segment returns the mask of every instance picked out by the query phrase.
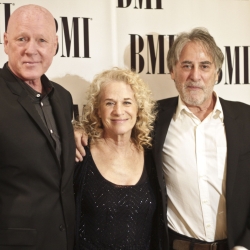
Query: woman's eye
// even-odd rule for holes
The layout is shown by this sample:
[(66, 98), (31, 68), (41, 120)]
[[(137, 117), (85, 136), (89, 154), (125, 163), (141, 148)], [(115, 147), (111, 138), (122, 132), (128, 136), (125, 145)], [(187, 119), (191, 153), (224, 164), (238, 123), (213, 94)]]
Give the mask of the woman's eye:
[(126, 105), (130, 105), (132, 103), (128, 101), (127, 101), (123, 103)]
[(106, 106), (111, 106), (115, 104), (112, 102), (108, 102), (107, 101)]

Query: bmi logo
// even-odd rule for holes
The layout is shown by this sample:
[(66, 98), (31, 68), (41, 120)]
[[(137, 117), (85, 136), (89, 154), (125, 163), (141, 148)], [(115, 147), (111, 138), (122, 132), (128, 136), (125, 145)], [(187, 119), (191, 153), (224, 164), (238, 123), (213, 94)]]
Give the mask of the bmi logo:
[(134, 9), (163, 9), (162, 6), (162, 0), (118, 0), (118, 4), (117, 8), (126, 8), (133, 5)]
[[(168, 36), (160, 34), (148, 34), (143, 37), (137, 34), (130, 34), (130, 67), (138, 73), (145, 71), (147, 75), (148, 74), (167, 74), (166, 68), (166, 59), (167, 51), (172, 45), (175, 39), (175, 35), (168, 35)], [(224, 46), (224, 54), (225, 58), (223, 67), (219, 79), (218, 83), (224, 82), (224, 84), (250, 84), (249, 79), (250, 68), (249, 61), (250, 46)]]

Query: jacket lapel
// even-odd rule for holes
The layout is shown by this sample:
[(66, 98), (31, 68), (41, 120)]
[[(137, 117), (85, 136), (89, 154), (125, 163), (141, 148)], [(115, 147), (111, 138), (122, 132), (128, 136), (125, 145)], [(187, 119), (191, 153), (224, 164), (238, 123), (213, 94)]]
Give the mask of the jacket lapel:
[(63, 107), (63, 103), (61, 103), (61, 98), (59, 98), (58, 93), (59, 92), (55, 91), (50, 100), (54, 115), (57, 127), (60, 135), (62, 152), (61, 163), (61, 169), (62, 173), (64, 172), (65, 168), (65, 164), (67, 161), (69, 152), (68, 149), (69, 148), (68, 145), (69, 140), (68, 137), (70, 132), (70, 128), (67, 127), (68, 122), (65, 117)]
[(154, 145), (154, 150), (155, 156), (159, 154), (160, 155), (161, 155), (163, 146), (166, 136), (171, 120), (176, 109), (177, 103), (178, 103), (178, 99), (176, 96), (175, 98), (167, 99), (160, 101), (159, 102), (159, 109), (157, 118), (155, 122), (155, 126)]
[(228, 102), (220, 98), (220, 100), (222, 107), (224, 115), (224, 121), (226, 134), (227, 142), (227, 167), (226, 188), (226, 194), (227, 202), (229, 201), (234, 187), (236, 174), (237, 170), (237, 165), (239, 156), (240, 134), (240, 130), (239, 126), (237, 122), (237, 114), (234, 113), (230, 104), (230, 102)]
[(162, 151), (165, 140), (170, 123), (177, 106), (178, 101), (178, 97), (174, 97), (174, 98), (165, 99), (158, 102), (159, 107), (158, 114), (157, 118), (155, 122), (155, 132), (153, 146), (153, 150), (155, 162), (156, 164), (157, 172), (159, 180), (161, 180), (163, 175), (162, 168)]
[(31, 118), (38, 126), (46, 138), (49, 142), (49, 145), (55, 157), (57, 158), (56, 155), (52, 138), (50, 136), (48, 131), (38, 113), (35, 107), (32, 103), (27, 93), (23, 88), (17, 81), (18, 81), (5, 66), (2, 70), (1, 72), (6, 81), (6, 83), (10, 90), (13, 94), (18, 96), (17, 101), (29, 115)]

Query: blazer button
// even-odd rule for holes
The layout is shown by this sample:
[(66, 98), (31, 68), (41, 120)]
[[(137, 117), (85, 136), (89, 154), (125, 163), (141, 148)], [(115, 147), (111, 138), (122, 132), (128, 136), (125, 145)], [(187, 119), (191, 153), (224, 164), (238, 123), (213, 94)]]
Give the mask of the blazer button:
[(59, 226), (60, 231), (65, 231), (65, 227), (62, 225)]

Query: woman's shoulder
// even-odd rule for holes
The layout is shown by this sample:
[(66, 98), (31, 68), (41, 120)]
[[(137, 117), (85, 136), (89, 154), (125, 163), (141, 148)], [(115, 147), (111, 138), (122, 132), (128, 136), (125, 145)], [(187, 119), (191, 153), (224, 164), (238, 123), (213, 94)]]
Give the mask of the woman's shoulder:
[(86, 170), (86, 167), (88, 163), (89, 159), (91, 156), (91, 154), (89, 146), (84, 146), (85, 152), (87, 154), (83, 157), (83, 161), (75, 162), (74, 177), (74, 181), (78, 180), (83, 175)]

